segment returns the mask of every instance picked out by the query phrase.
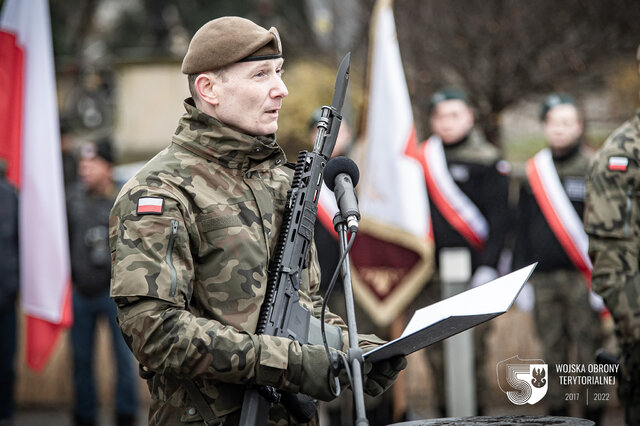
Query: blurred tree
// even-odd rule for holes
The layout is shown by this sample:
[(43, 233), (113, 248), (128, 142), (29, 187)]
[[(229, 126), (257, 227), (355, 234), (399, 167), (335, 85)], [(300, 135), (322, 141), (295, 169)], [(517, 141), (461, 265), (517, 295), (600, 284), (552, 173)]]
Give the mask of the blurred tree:
[(640, 37), (640, 3), (636, 0), (610, 0), (605, 2), (592, 0), (541, 0), (533, 1), (503, 0), (396, 0), (394, 6), (399, 42), (418, 124), (422, 126), (421, 136), (426, 136), (426, 103), (432, 92), (444, 85), (456, 85), (468, 91), (477, 109), (479, 122), (488, 139), (496, 143), (500, 143), (499, 113), (527, 95), (571, 87), (571, 81), (579, 80), (581, 88), (593, 82), (602, 83), (601, 65), (610, 63), (622, 53), (632, 59)]
[[(130, 8), (121, 14), (115, 25), (115, 30), (109, 34), (107, 40), (110, 47), (116, 54), (122, 54), (134, 47), (139, 53), (141, 48), (153, 53), (171, 52), (180, 57), (184, 54), (188, 42), (192, 34), (206, 22), (217, 17), (230, 15), (246, 17), (265, 27), (276, 26), (282, 34), (287, 34), (283, 39), (284, 49), (294, 55), (306, 46), (314, 46), (314, 41), (308, 25), (304, 3), (294, 0), (216, 0), (215, 2), (207, 0), (136, 0), (140, 7)], [(186, 43), (181, 43), (182, 51), (175, 48), (175, 36), (186, 38)]]
[[(103, 82), (110, 83), (108, 75), (115, 61), (163, 61), (167, 59), (179, 63), (186, 52), (191, 35), (206, 22), (217, 17), (232, 15), (246, 17), (267, 28), (275, 25), (282, 35), (283, 48), (287, 59), (287, 68), (300, 60), (318, 65), (305, 67), (305, 73), (294, 80), (303, 92), (325, 80), (325, 76), (331, 74), (335, 77), (335, 67), (346, 51), (361, 45), (361, 62), (366, 56), (366, 40), (372, 0), (320, 0), (314, 4), (297, 0), (106, 0), (51, 0), (54, 46), (58, 67), (68, 81), (72, 81), (72, 87), (67, 90), (61, 106), (64, 114), (80, 127), (87, 128), (87, 123), (93, 123), (93, 127), (110, 125), (107, 102), (91, 103), (100, 106), (102, 120), (86, 120), (88, 111), (85, 100), (96, 101), (96, 90), (86, 87), (87, 75), (100, 75)], [(329, 6), (330, 42), (322, 47), (313, 23), (316, 9), (324, 3)], [(295, 104), (307, 113), (321, 104), (317, 98), (306, 96), (288, 104)], [(302, 133), (293, 120), (293, 129), (286, 123), (282, 126), (281, 141), (288, 142)], [(100, 93), (102, 98), (108, 99), (112, 85), (108, 83)], [(322, 89), (330, 94), (334, 81), (329, 81)], [(351, 98), (344, 109), (349, 110)]]
[[(443, 85), (457, 85), (468, 91), (477, 109), (480, 126), (491, 141), (500, 143), (499, 117), (501, 112), (527, 95), (556, 90), (583, 89), (594, 83), (605, 84), (605, 70), (622, 54), (630, 59), (640, 38), (640, 3), (636, 0), (610, 0), (606, 2), (594, 0), (539, 0), (532, 2), (512, 0), (394, 0), (399, 41), (420, 135), (427, 135), (426, 102), (431, 93)], [(114, 58), (127, 56), (142, 60), (150, 56), (168, 56), (179, 60), (186, 50), (191, 34), (209, 19), (226, 15), (245, 16), (266, 27), (275, 26), (281, 31), (288, 62), (298, 58), (335, 64), (347, 49), (352, 51), (352, 64), (363, 64), (367, 55), (369, 18), (375, 0), (107, 0), (50, 0), (56, 59), (65, 58), (82, 70), (101, 61), (108, 64)]]
[(50, 10), (54, 50), (56, 57), (61, 57), (68, 56), (78, 60), (82, 49), (92, 29), (93, 20), (99, 0), (74, 1), (56, 0), (50, 0)]
[(366, 38), (373, 1), (353, 0), (306, 0), (307, 9), (309, 17), (309, 24), (313, 32), (317, 44), (325, 53), (336, 54), (340, 58), (348, 51), (353, 50), (362, 43), (366, 43)]
[[(299, 59), (288, 63), (285, 67), (283, 79), (289, 90), (289, 94), (283, 101), (283, 106), (279, 120), (278, 141), (285, 151), (289, 160), (294, 161), (299, 150), (309, 150), (313, 147), (309, 137), (309, 120), (315, 109), (331, 103), (337, 68), (331, 60), (321, 61), (304, 58)], [(348, 93), (350, 100), (350, 105), (355, 112), (360, 112), (363, 103), (362, 82), (356, 65), (352, 64)], [(349, 115), (350, 111), (343, 108), (343, 116), (353, 128), (358, 119), (357, 115)]]
[(132, 55), (140, 56), (161, 55), (182, 57), (192, 34), (208, 20), (227, 15), (244, 16), (266, 27), (277, 26), (286, 37), (282, 38), (286, 49), (294, 56), (308, 48), (316, 46), (307, 15), (305, 3), (295, 0), (218, 0), (214, 1), (206, 0), (50, 0), (55, 55), (59, 59), (85, 66), (95, 58), (96, 54), (87, 58), (88, 51), (93, 43), (100, 43), (100, 53), (111, 58)]

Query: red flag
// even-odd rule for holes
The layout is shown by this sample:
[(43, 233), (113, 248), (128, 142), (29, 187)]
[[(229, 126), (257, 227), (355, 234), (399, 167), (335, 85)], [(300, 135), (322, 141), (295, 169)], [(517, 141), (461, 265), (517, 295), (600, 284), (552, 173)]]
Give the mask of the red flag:
[(21, 136), (22, 101), (24, 52), (18, 45), (14, 34), (0, 31), (0, 77), (0, 87), (3, 95), (0, 99), (0, 134), (5, 135), (0, 142), (0, 157), (7, 160), (7, 177), (14, 185), (18, 185), (20, 173), (20, 144), (12, 141), (19, 141)]
[(354, 291), (360, 303), (369, 313), (372, 319), (381, 326), (390, 324), (422, 288), (429, 278), (433, 268), (433, 242), (429, 235), (430, 225), (427, 195), (421, 166), (416, 157), (417, 141), (409, 94), (404, 75), (396, 34), (394, 18), (390, 0), (379, 0), (375, 9), (371, 33), (369, 88), (366, 134), (366, 159), (362, 171), (359, 196), (361, 214), (363, 218), (351, 255), (353, 267)]
[(0, 132), (3, 136), (0, 154), (9, 161), (9, 179), (19, 187), (20, 209), (21, 305), (27, 317), (27, 364), (35, 371), (41, 370), (49, 359), (60, 331), (71, 324), (70, 268), (62, 170), (55, 76), (48, 4), (47, 0), (5, 0), (0, 19), (0, 50), (2, 54), (0, 64)]

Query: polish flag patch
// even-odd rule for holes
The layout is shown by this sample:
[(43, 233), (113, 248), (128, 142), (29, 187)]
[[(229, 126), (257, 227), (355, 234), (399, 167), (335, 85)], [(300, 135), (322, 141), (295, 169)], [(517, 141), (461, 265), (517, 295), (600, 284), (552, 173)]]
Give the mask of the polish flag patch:
[(611, 171), (626, 171), (628, 166), (629, 159), (627, 157), (611, 156), (613, 157), (609, 157), (608, 168)]
[(148, 214), (154, 214), (161, 215), (163, 212), (164, 199), (157, 197), (139, 197), (136, 213), (139, 215)]

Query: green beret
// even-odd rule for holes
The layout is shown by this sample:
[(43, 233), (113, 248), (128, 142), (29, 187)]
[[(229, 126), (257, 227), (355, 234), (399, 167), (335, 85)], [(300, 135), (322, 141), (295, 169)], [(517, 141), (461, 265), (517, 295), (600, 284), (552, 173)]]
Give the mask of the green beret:
[(282, 47), (277, 29), (273, 26), (268, 30), (247, 19), (239, 17), (222, 17), (210, 21), (201, 27), (192, 38), (182, 64), (182, 73), (189, 75), (219, 69), (237, 62), (278, 58), (282, 56)]
[(540, 113), (539, 117), (541, 121), (544, 121), (548, 112), (553, 108), (559, 105), (564, 104), (570, 104), (577, 108), (577, 103), (575, 99), (571, 96), (565, 93), (553, 93), (546, 96), (541, 105)]
[(430, 115), (437, 104), (444, 101), (449, 100), (461, 100), (468, 105), (469, 101), (467, 96), (465, 92), (455, 87), (445, 87), (435, 92), (429, 99), (427, 107), (428, 115)]

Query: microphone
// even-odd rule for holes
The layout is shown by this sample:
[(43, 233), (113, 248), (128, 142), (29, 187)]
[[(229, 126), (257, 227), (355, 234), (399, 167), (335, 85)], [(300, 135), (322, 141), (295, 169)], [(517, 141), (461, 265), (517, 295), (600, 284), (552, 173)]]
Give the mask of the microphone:
[(359, 171), (357, 165), (351, 159), (341, 156), (332, 159), (328, 162), (324, 170), (324, 181), (328, 188), (334, 192), (341, 214), (346, 220), (349, 231), (353, 233), (357, 232), (360, 215), (358, 207), (358, 203), (355, 191), (355, 187), (359, 180)]

